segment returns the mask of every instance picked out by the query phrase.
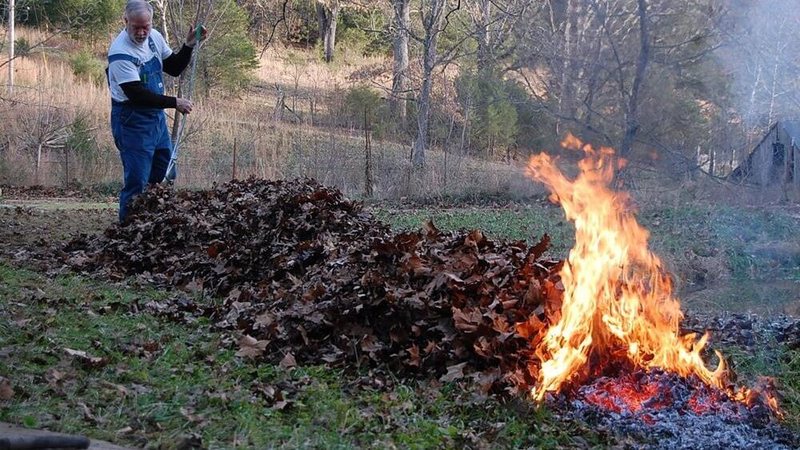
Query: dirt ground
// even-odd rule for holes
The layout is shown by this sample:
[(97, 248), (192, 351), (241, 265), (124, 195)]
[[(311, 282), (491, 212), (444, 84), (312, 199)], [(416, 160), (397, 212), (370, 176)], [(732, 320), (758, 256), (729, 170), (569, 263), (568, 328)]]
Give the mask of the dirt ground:
[(116, 203), (87, 201), (61, 198), (54, 199), (3, 199), (0, 203), (0, 252), (13, 258), (25, 249), (31, 249), (58, 242), (66, 242), (81, 234), (93, 235), (101, 233), (117, 220)]

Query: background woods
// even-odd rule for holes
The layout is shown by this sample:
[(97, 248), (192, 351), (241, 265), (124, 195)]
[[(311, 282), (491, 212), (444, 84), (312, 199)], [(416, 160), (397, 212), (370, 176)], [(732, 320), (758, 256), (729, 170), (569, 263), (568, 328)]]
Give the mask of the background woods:
[[(532, 190), (522, 171), (527, 154), (558, 147), (557, 142), (569, 131), (593, 143), (613, 147), (630, 162), (626, 175), (634, 186), (656, 176), (672, 183), (722, 178), (735, 169), (773, 123), (798, 116), (798, 39), (800, 15), (791, 0), (769, 0), (756, 3), (737, 0), (389, 0), (370, 2), (351, 0), (154, 0), (154, 24), (176, 48), (194, 21), (204, 22), (212, 36), (199, 53), (194, 94), (200, 105), (188, 121), (183, 134), (182, 183), (198, 187), (236, 176), (274, 177), (308, 175), (357, 195), (367, 192), (388, 198), (416, 195), (525, 195)], [(120, 28), (124, 0), (15, 1), (2, 3), (2, 66), (0, 183), (116, 183), (117, 157), (107, 129), (108, 99), (103, 72), (107, 42)], [(16, 32), (12, 42), (8, 19), (14, 4)], [(186, 80), (170, 80), (172, 93), (186, 88)]]

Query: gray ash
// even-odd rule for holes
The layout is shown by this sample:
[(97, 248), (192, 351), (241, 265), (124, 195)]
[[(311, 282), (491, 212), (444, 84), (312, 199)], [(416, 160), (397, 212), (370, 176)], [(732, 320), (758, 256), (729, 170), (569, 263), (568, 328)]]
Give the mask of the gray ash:
[(779, 449), (792, 449), (800, 447), (800, 439), (784, 428), (767, 405), (765, 395), (751, 395), (748, 404), (733, 400), (723, 391), (706, 385), (695, 377), (685, 378), (661, 371), (639, 371), (615, 377), (599, 377), (591, 383), (579, 387), (569, 394), (560, 396), (553, 403), (563, 416), (580, 420), (597, 429), (616, 436), (625, 448), (670, 449), (721, 449), (726, 448)]

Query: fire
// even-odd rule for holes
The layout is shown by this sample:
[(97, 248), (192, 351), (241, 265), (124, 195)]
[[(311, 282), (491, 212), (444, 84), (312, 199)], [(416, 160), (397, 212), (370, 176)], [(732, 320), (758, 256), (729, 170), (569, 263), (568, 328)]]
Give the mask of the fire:
[(631, 210), (629, 195), (609, 189), (615, 172), (625, 163), (610, 148), (602, 147), (597, 149), (570, 135), (561, 143), (564, 148), (583, 151), (585, 155), (579, 164), (580, 174), (573, 180), (567, 179), (555, 165), (554, 160), (545, 153), (531, 157), (528, 167), (528, 175), (550, 188), (552, 200), (560, 203), (568, 219), (574, 222), (577, 240), (560, 274), (564, 289), (560, 317), (547, 331), (537, 350), (541, 365), (537, 368), (538, 380), (531, 394), (540, 402), (548, 392), (558, 391), (564, 384), (613, 360), (647, 370), (658, 368), (686, 377), (694, 375), (707, 384), (725, 390), (733, 398), (744, 400), (750, 393), (746, 388), (733, 393), (729, 387), (729, 376), (722, 354), (716, 352), (720, 363), (713, 370), (706, 367), (701, 355), (709, 338), (708, 333), (699, 338), (694, 334), (680, 335), (679, 324), (683, 317), (679, 301), (673, 297), (671, 281), (660, 260), (647, 248), (649, 233), (637, 223)]

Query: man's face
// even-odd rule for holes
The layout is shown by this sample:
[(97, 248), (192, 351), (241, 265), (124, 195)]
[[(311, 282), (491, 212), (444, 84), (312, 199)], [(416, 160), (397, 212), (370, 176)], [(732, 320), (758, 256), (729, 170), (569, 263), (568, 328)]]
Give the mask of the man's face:
[(125, 19), (126, 30), (131, 40), (140, 45), (146, 41), (152, 28), (152, 19), (151, 15), (147, 13), (137, 14)]

